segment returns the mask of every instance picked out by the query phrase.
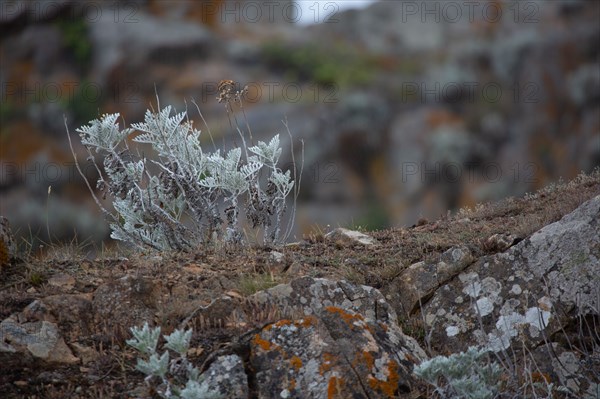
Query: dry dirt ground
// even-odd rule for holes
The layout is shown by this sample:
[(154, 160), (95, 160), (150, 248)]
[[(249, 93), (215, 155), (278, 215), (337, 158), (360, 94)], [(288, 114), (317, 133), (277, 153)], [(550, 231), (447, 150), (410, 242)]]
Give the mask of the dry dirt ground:
[[(122, 249), (109, 251), (94, 259), (87, 259), (85, 247), (73, 245), (53, 247), (42, 255), (30, 254), (2, 269), (0, 276), (0, 321), (22, 310), (34, 300), (58, 294), (86, 294), (98, 304), (103, 302), (101, 287), (112, 287), (128, 275), (138, 288), (136, 300), (152, 309), (152, 320), (147, 321), (163, 327), (163, 333), (168, 333), (178, 326), (198, 308), (225, 294), (240, 302), (255, 292), (303, 275), (346, 280), (375, 287), (385, 292), (387, 284), (405, 268), (420, 260), (437, 258), (444, 250), (457, 245), (467, 245), (476, 257), (502, 250), (487, 238), (497, 233), (512, 235), (516, 242), (570, 212), (583, 202), (600, 193), (600, 171), (590, 175), (582, 175), (568, 183), (559, 183), (523, 198), (512, 198), (466, 210), (432, 221), (421, 220), (417, 226), (367, 233), (377, 239), (378, 244), (366, 247), (329, 239), (320, 231), (305, 237), (302, 241), (279, 248), (251, 247), (200, 248), (193, 253), (133, 253)], [(136, 352), (124, 343), (130, 337), (129, 326), (141, 324), (127, 304), (116, 304), (117, 311), (109, 318), (87, 313), (84, 329), (77, 319), (57, 317), (59, 327), (69, 345), (74, 342), (94, 350), (85, 364), (63, 365), (49, 365), (36, 362), (24, 365), (7, 361), (0, 363), (0, 398), (132, 397), (144, 384), (142, 374), (135, 370)], [(209, 317), (191, 317), (188, 324), (194, 327), (191, 358), (194, 363), (201, 365), (216, 351), (235, 341), (235, 337), (255, 327), (277, 319), (277, 313), (267, 309), (254, 309), (250, 303), (244, 307), (252, 322), (241, 323), (231, 318), (220, 318), (217, 310)], [(399, 315), (403, 330), (419, 340), (424, 336), (420, 315)], [(276, 261), (273, 250), (284, 255)]]

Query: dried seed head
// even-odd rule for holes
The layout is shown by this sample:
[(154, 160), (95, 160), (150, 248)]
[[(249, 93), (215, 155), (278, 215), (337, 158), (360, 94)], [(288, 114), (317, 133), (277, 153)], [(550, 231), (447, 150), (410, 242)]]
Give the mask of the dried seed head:
[(221, 80), (218, 85), (217, 89), (218, 93), (218, 97), (215, 97), (219, 103), (230, 103), (232, 100), (236, 102), (241, 102), (243, 98), (248, 91), (248, 85), (244, 86), (244, 88), (240, 90), (235, 90), (238, 85), (235, 81), (227, 79), (228, 80)]
[(217, 89), (218, 93), (217, 101), (220, 103), (224, 102), (229, 103), (235, 95), (235, 81), (227, 79), (229, 80), (221, 80), (218, 85)]

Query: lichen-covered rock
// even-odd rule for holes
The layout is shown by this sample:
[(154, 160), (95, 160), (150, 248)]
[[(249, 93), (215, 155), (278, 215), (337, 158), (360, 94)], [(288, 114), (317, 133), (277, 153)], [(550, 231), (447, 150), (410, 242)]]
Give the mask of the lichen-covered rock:
[(439, 262), (429, 262), (421, 261), (410, 266), (394, 279), (387, 290), (390, 294), (391, 298), (399, 300), (399, 306), (405, 313), (409, 314), (419, 309), (422, 304), (434, 293), (436, 289), (466, 268), (474, 259), (470, 251), (467, 247), (462, 246), (451, 248), (444, 252)]
[(598, 368), (589, 367), (590, 364), (597, 363), (599, 354), (597, 348), (595, 358), (591, 356), (593, 349), (588, 347), (589, 352), (587, 353), (578, 349), (569, 349), (555, 342), (548, 345), (541, 345), (530, 352), (531, 362), (537, 366), (532, 376), (538, 380), (543, 379), (547, 381), (552, 382), (557, 386), (561, 386), (567, 388), (573, 395), (570, 397), (581, 397), (587, 399), (594, 399), (600, 397), (600, 383), (599, 379)]
[(342, 281), (338, 282), (304, 277), (253, 295), (256, 301), (299, 310), (305, 316), (292, 319), (284, 319), (266, 326), (252, 338), (250, 348), (250, 362), (255, 375), (259, 398), (280, 397), (284, 398), (305, 397), (320, 398), (331, 397), (377, 398), (409, 397), (415, 387), (415, 380), (411, 373), (413, 365), (426, 359), (426, 354), (413, 339), (403, 334), (397, 323), (397, 316), (378, 290), (365, 286), (356, 286)]
[(220, 397), (234, 399), (245, 399), (249, 397), (248, 381), (242, 360), (239, 356), (235, 355), (219, 356), (202, 375), (203, 380), (201, 385), (208, 387), (207, 391), (217, 394)]
[(374, 238), (366, 234), (356, 231), (343, 228), (338, 228), (330, 232), (325, 235), (326, 238), (332, 241), (342, 242), (349, 245), (367, 245), (365, 246), (376, 244), (377, 242)]
[(60, 363), (71, 364), (79, 362), (79, 359), (73, 355), (71, 351), (64, 341), (60, 334), (56, 324), (45, 321), (41, 321), (26, 323), (20, 323), (11, 316), (0, 323), (0, 359), (4, 365), (9, 364), (19, 364), (24, 365), (34, 358), (40, 359), (50, 363)]
[(293, 280), (288, 284), (281, 284), (267, 290), (261, 291), (251, 296), (251, 300), (259, 304), (276, 306), (282, 309), (296, 309), (301, 314), (311, 315), (322, 308), (332, 306), (352, 311), (360, 314), (367, 318), (397, 325), (397, 317), (394, 311), (379, 291), (373, 287), (356, 285), (343, 281), (333, 281), (319, 278), (301, 277)]
[[(522, 345), (532, 348), (550, 341), (554, 334), (561, 333), (582, 318), (587, 317), (597, 318), (600, 314), (600, 196), (596, 196), (559, 221), (548, 225), (503, 253), (481, 258), (448, 284), (438, 289), (424, 308), (427, 327), (432, 330), (431, 341), (433, 347), (440, 352), (460, 352), (473, 345), (479, 345), (498, 353)], [(600, 370), (595, 370), (596, 376), (600, 375)]]

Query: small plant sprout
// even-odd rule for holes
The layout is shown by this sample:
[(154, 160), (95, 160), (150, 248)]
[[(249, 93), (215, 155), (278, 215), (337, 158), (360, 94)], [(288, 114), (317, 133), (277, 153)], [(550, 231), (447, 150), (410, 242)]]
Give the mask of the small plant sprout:
[(161, 329), (158, 327), (152, 330), (146, 322), (140, 330), (138, 327), (132, 327), (131, 331), (134, 337), (134, 338), (127, 340), (126, 343), (144, 354), (149, 355), (155, 353)]
[(166, 350), (160, 357), (155, 353), (151, 355), (148, 361), (145, 361), (139, 358), (135, 368), (148, 376), (148, 377), (155, 376), (165, 379), (168, 370), (169, 360), (169, 354)]
[(165, 336), (166, 342), (165, 347), (174, 351), (180, 355), (181, 357), (185, 357), (189, 346), (192, 334), (192, 328), (184, 332), (180, 330), (175, 330), (171, 335)]
[[(164, 346), (165, 351), (160, 356), (156, 350), (160, 334), (160, 327), (150, 328), (146, 322), (141, 329), (136, 327), (131, 328), (133, 338), (126, 341), (128, 345), (132, 346), (147, 358), (138, 359), (136, 369), (146, 375), (146, 383), (153, 386), (158, 394), (163, 398), (172, 399), (183, 399), (200, 398), (204, 399), (219, 398), (218, 394), (211, 392), (208, 384), (203, 384), (202, 378), (198, 369), (190, 363), (186, 356), (192, 336), (192, 330), (183, 331), (178, 329), (169, 335), (162, 335), (166, 342)], [(179, 356), (171, 357), (169, 351), (175, 352)]]

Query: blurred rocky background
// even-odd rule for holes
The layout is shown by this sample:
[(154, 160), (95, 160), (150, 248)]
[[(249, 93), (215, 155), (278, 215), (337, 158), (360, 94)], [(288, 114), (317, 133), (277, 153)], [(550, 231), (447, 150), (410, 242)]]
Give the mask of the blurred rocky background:
[[(296, 218), (296, 237), (315, 229), (361, 226), (368, 229), (415, 224), (419, 218), (435, 218), (449, 210), (532, 191), (561, 178), (571, 178), (600, 164), (600, 2), (594, 1), (339, 1), (141, 1), (3, 1), (0, 5), (0, 214), (8, 218), (21, 243), (43, 241), (109, 242), (109, 230), (73, 164), (62, 116), (66, 118), (80, 160), (93, 185), (97, 177), (74, 130), (103, 113), (120, 112), (127, 123), (140, 121), (148, 107), (171, 104), (179, 111), (187, 109), (198, 127), (204, 125), (191, 101), (195, 99), (209, 125), (217, 147), (237, 145), (225, 108), (215, 100), (218, 81), (229, 78), (249, 87), (244, 109), (256, 140), (281, 132), (285, 149), (291, 146), (281, 120), (286, 118), (293, 135), (296, 160), (302, 158), (300, 141), (304, 141), (304, 171)], [(203, 128), (205, 144), (212, 151), (212, 142)], [(284, 165), (292, 160), (288, 150)]]

